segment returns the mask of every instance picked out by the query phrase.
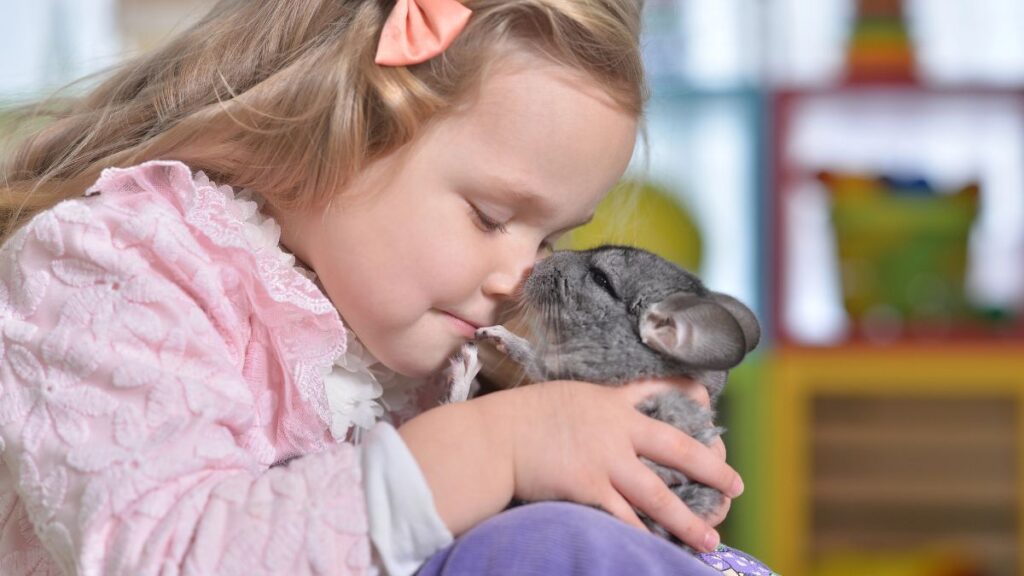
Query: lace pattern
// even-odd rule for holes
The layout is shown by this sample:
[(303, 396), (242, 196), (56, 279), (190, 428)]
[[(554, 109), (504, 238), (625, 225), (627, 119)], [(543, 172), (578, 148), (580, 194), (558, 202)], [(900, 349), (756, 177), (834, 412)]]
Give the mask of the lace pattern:
[[(0, 574), (296, 574), (365, 573), (371, 567), (360, 471), (353, 446), (328, 443), (324, 377), (345, 349), (345, 331), (337, 314), (310, 279), (290, 267), (277, 246), (258, 245), (246, 211), (214, 185), (203, 188), (180, 163), (153, 163), (126, 170), (106, 172), (87, 198), (67, 201), (37, 216), (0, 249), (0, 538)], [(188, 220), (202, 201), (225, 218)], [(267, 469), (273, 459), (289, 453), (306, 455), (285, 466)], [(186, 192), (204, 188), (191, 205)], [(306, 389), (291, 393), (297, 382), (306, 382)]]
[[(173, 191), (174, 199), (187, 221), (220, 247), (235, 248), (254, 259), (254, 267), (273, 301), (294, 305), (297, 311), (285, 317), (292, 321), (273, 326), (287, 365), (292, 367), (294, 380), (302, 400), (309, 403), (321, 421), (328, 426), (332, 420), (326, 397), (323, 376), (346, 351), (346, 332), (332, 304), (314, 283), (311, 273), (296, 265), (294, 256), (283, 251), (279, 244), (280, 229), (272, 219), (262, 216), (258, 204), (248, 191), (237, 195), (230, 186), (213, 184), (201, 171), (193, 175), (188, 167), (180, 162), (151, 161), (129, 169), (106, 169), (87, 193), (134, 193), (143, 190), (165, 195), (165, 190)], [(310, 325), (309, 316), (302, 311), (325, 317), (327, 326)], [(299, 443), (312, 442), (317, 450), (323, 448), (321, 441), (300, 433)], [(153, 179), (157, 176), (166, 178), (166, 182)], [(320, 329), (320, 334), (309, 333)], [(317, 341), (323, 344), (310, 346)]]

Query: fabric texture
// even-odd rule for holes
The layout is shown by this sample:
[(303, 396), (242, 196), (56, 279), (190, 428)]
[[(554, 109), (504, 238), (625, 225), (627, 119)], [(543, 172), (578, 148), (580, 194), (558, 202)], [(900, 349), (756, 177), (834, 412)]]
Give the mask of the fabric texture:
[(703, 563), (674, 544), (628, 525), (608, 514), (585, 506), (561, 502), (543, 502), (509, 509), (477, 525), (450, 545), (430, 558), (415, 576), (619, 576), (633, 574), (649, 576), (723, 576), (720, 572)]
[(753, 556), (723, 544), (719, 544), (715, 551), (696, 554), (699, 559), (726, 576), (780, 576), (771, 569)]
[[(374, 572), (358, 447), (338, 440), (384, 416), (396, 424), (439, 397), (431, 386), (420, 386), (414, 399), (404, 390), (395, 412), (376, 410), (370, 402), (386, 402), (386, 385), (328, 395), (324, 383), (344, 386), (351, 373), (363, 378), (346, 351), (346, 330), (326, 296), (264, 232), (276, 225), (259, 219), (252, 203), (177, 162), (151, 162), (133, 168), (107, 170), (87, 194), (40, 213), (0, 249), (0, 574), (248, 574), (341, 574)], [(302, 455), (285, 466), (272, 465)]]
[(437, 513), (432, 494), (420, 468), (394, 428), (383, 422), (377, 424), (369, 433), (362, 451), (362, 457), (371, 539), (385, 569), (390, 576), (407, 576), (413, 574), (428, 557), (452, 542), (453, 536)]

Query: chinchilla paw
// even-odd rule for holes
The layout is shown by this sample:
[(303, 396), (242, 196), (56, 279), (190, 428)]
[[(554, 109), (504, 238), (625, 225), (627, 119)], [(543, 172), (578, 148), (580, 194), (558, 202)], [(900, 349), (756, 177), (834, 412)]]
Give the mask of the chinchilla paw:
[(467, 343), (450, 358), (448, 368), (446, 372), (446, 379), (449, 389), (448, 403), (462, 402), (467, 399), (471, 391), (473, 380), (482, 368), (478, 358), (477, 346), (473, 343)]
[(507, 329), (499, 325), (480, 328), (476, 331), (475, 336), (476, 340), (488, 342), (496, 348), (500, 352), (504, 354), (508, 352), (507, 342), (510, 334)]

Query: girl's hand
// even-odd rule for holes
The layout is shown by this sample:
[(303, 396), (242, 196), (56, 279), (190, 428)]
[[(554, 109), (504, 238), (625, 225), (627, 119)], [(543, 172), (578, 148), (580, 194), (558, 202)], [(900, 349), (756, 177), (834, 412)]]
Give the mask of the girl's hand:
[(718, 544), (719, 538), (711, 523), (694, 515), (637, 456), (642, 456), (680, 471), (695, 480), (718, 489), (730, 498), (742, 492), (742, 484), (737, 473), (725, 464), (722, 453), (704, 445), (671, 426), (647, 417), (635, 409), (635, 405), (649, 396), (671, 389), (675, 384), (665, 381), (647, 381), (616, 388), (571, 381), (553, 381), (497, 392), (471, 401), (479, 410), (492, 446), (499, 452), (508, 450), (514, 496), (528, 501), (549, 500), (567, 500), (600, 507), (631, 525), (645, 529), (633, 509), (638, 508), (694, 549), (711, 550)]
[[(711, 400), (706, 386), (698, 381), (686, 378), (670, 378), (671, 379), (637, 381), (633, 384), (666, 382), (676, 389), (681, 391), (694, 401), (706, 408), (711, 409)], [(705, 518), (711, 526), (717, 526), (725, 519), (731, 506), (731, 498), (726, 494), (722, 506), (709, 517)], [(713, 439), (709, 448), (724, 461), (726, 460), (726, 446), (720, 436)]]

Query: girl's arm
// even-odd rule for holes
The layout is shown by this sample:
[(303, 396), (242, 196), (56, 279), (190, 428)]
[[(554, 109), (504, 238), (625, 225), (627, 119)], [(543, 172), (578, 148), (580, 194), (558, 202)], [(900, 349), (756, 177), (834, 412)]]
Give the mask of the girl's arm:
[(451, 532), (457, 536), (483, 520), (503, 510), (514, 496), (513, 465), (509, 448), (510, 439), (505, 437), (485, 421), (476, 400), (444, 405), (425, 412), (407, 422), (399, 428), (399, 433), (416, 460), (431, 490), (438, 513)]
[(7, 489), (15, 488), (41, 541), (66, 574), (140, 575), (174, 573), (213, 574), (339, 574), (364, 572), (371, 563), (366, 514), (357, 451), (343, 443), (271, 470), (254, 455), (274, 443), (274, 429), (302, 434), (301, 423), (260, 424), (257, 415), (269, 410), (241, 374), (238, 349), (225, 340), (217, 324), (230, 309), (227, 299), (202, 296), (219, 289), (220, 264), (209, 260), (208, 251), (164, 198), (140, 193), (137, 209), (104, 201), (104, 196), (69, 201), (39, 215), (0, 249), (0, 442)]
[(547, 382), (498, 392), (459, 404), (448, 405), (425, 412), (398, 429), (422, 470), (433, 493), (438, 512), (451, 531), (457, 535), (504, 508), (513, 496), (529, 501), (558, 499), (599, 506), (635, 527), (644, 528), (632, 509), (634, 505), (694, 548), (710, 550), (718, 544), (718, 535), (705, 519), (697, 518), (637, 456), (644, 456), (678, 470), (735, 498), (743, 489), (738, 475), (711, 449), (669, 425), (644, 416), (634, 408), (644, 397), (664, 391), (674, 384), (666, 382), (644, 382), (613, 388), (578, 382)]

